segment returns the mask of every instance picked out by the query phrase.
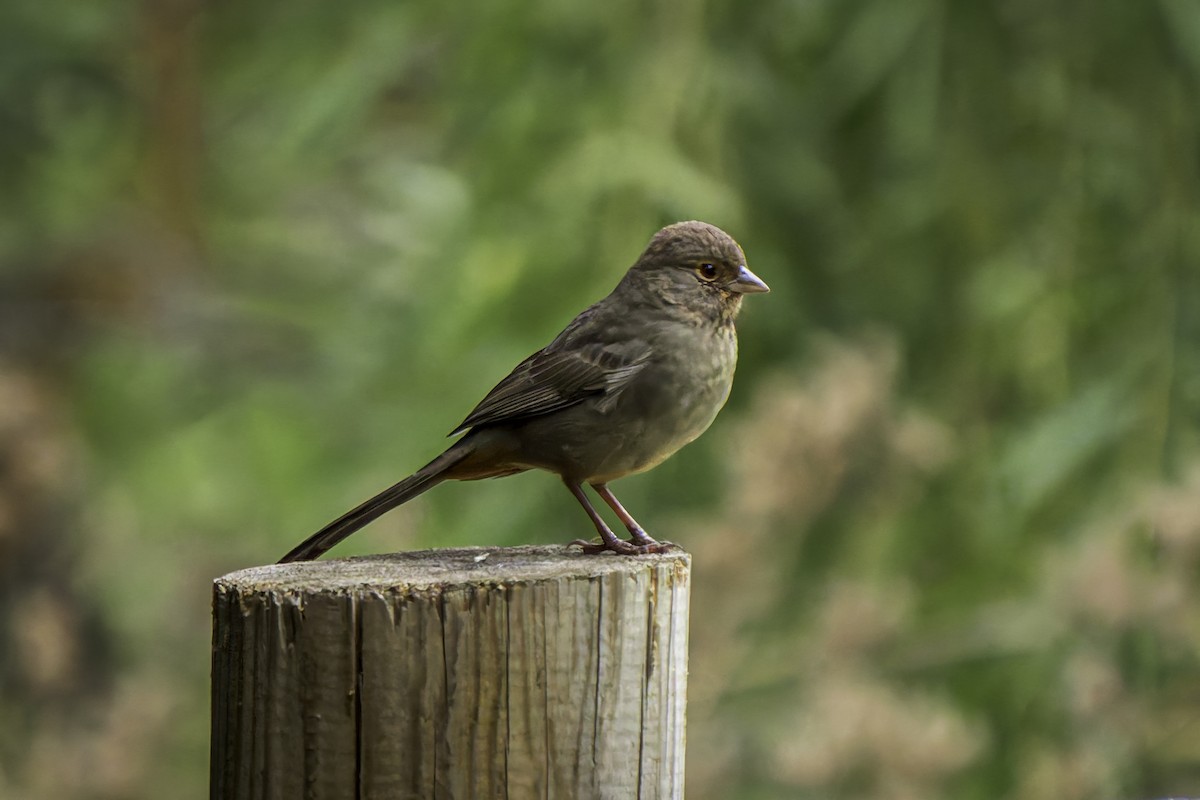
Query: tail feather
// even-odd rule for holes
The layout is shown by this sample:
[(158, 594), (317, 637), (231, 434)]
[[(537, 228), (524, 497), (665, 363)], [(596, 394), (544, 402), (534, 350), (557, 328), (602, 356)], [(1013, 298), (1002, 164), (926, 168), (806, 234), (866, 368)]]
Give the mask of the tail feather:
[(316, 559), (344, 539), (390, 510), (410, 500), (447, 479), (446, 472), (470, 455), (472, 449), (461, 441), (439, 456), (420, 470), (339, 517), (302, 542), (282, 557), (278, 564)]

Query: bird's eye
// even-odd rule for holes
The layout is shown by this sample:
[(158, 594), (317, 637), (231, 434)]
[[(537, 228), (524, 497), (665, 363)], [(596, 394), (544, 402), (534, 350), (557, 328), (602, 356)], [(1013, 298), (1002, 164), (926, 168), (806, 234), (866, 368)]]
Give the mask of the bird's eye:
[(704, 280), (711, 280), (715, 279), (719, 271), (714, 263), (702, 263), (697, 266), (697, 272)]

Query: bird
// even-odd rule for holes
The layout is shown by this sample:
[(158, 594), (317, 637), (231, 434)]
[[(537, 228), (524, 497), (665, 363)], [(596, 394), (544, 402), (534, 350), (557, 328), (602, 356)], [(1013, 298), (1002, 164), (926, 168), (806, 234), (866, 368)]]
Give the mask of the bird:
[[(639, 555), (664, 552), (674, 546), (650, 537), (616, 498), (607, 484), (617, 479), (653, 468), (708, 429), (730, 394), (737, 357), (736, 320), (744, 295), (769, 292), (769, 287), (748, 268), (741, 246), (720, 228), (701, 221), (683, 221), (660, 229), (609, 295), (580, 312), (548, 345), (529, 356), (500, 381), (449, 435), (463, 435), (424, 467), (326, 525), (286, 554), (279, 563), (313, 560), (379, 516), (445, 481), (501, 477), (536, 469), (557, 475), (586, 512), (600, 538), (570, 542), (589, 554)], [(585, 483), (612, 509), (631, 537), (621, 539), (608, 526), (584, 492)]]

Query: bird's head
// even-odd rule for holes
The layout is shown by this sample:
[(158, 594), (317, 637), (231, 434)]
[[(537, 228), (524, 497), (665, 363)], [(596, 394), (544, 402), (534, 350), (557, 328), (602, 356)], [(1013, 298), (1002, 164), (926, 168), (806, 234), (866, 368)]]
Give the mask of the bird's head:
[(743, 251), (733, 238), (717, 227), (700, 221), (686, 221), (667, 226), (656, 233), (630, 272), (631, 277), (635, 276), (659, 288), (667, 302), (681, 302), (693, 306), (713, 306), (730, 318), (738, 311), (743, 294), (768, 292), (770, 288), (747, 268)]

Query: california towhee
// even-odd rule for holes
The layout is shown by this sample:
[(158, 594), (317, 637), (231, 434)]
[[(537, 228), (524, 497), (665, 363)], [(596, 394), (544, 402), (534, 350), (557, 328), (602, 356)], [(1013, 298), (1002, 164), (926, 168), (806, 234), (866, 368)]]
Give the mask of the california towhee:
[[(551, 343), (522, 362), (484, 398), (451, 434), (467, 433), (423, 468), (322, 528), (283, 557), (280, 563), (314, 559), (369, 522), (447, 479), (470, 480), (511, 475), (535, 468), (557, 474), (585, 510), (601, 536), (602, 545), (576, 541), (587, 552), (612, 551), (623, 554), (660, 552), (667, 547), (648, 536), (608, 489), (609, 481), (653, 468), (706, 430), (724, 404), (731, 388), (738, 353), (734, 322), (744, 294), (770, 291), (746, 266), (741, 247), (724, 231), (700, 221), (678, 222), (659, 231), (610, 295), (581, 312)], [(629, 542), (618, 538), (608, 527), (582, 491), (586, 482), (613, 510), (631, 534)]]

